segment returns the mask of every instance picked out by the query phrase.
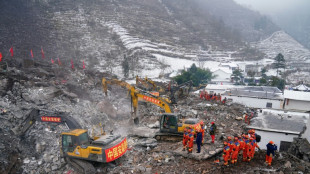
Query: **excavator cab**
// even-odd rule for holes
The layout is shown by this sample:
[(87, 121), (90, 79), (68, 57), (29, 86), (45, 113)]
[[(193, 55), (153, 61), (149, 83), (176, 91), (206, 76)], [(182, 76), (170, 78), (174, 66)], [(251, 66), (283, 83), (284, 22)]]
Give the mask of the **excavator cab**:
[(178, 117), (176, 115), (172, 114), (164, 114), (161, 116), (160, 123), (160, 132), (161, 132), (178, 133), (179, 121)]
[[(87, 130), (79, 129), (75, 129), (75, 130), (68, 132), (62, 133), (62, 149), (64, 153), (68, 153), (66, 152), (72, 153), (76, 149), (83, 148), (83, 146), (90, 144), (90, 139), (88, 135)], [(76, 155), (80, 155), (82, 154), (77, 154), (76, 152)]]

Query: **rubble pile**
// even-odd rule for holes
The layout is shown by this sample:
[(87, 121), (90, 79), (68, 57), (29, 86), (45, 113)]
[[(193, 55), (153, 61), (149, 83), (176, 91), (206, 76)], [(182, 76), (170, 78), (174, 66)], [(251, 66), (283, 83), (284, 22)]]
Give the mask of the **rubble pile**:
[[(0, 132), (1, 136), (0, 147), (1, 154), (0, 159), (0, 173), (76, 173), (72, 167), (67, 164), (60, 154), (60, 133), (69, 129), (65, 124), (36, 122), (26, 131), (22, 134), (16, 134), (16, 127), (21, 126), (27, 118), (27, 114), (33, 109), (54, 111), (66, 113), (80, 124), (83, 129), (88, 129), (90, 134), (99, 132), (95, 128), (101, 122), (105, 131), (127, 136), (128, 149), (124, 156), (111, 163), (94, 163), (98, 173), (227, 173), (289, 173), (300, 172), (305, 173), (309, 172), (309, 155), (307, 149), (299, 149), (299, 146), (305, 146), (302, 142), (296, 143), (291, 151), (292, 154), (278, 153), (271, 168), (264, 165), (266, 151), (258, 151), (253, 161), (249, 163), (238, 162), (236, 166), (222, 167), (222, 140), (229, 136), (240, 135), (244, 130), (245, 123), (242, 119), (242, 114), (245, 109), (242, 105), (234, 104), (223, 105), (219, 103), (202, 100), (197, 96), (192, 95), (187, 98), (179, 99), (178, 104), (173, 106), (174, 112), (184, 118), (197, 118), (203, 120), (207, 127), (205, 135), (205, 143), (200, 154), (196, 153), (196, 144), (192, 154), (182, 151), (182, 142), (172, 142), (158, 141), (153, 137), (159, 129), (159, 113), (163, 111), (158, 107), (149, 103), (139, 102), (138, 116), (140, 120), (139, 125), (134, 125), (131, 119), (131, 105), (130, 100), (127, 96), (127, 90), (117, 87), (109, 88), (108, 97), (102, 92), (101, 77), (112, 77), (108, 74), (91, 71), (64, 70), (60, 67), (37, 62), (30, 67), (20, 66), (20, 62), (11, 59), (7, 71), (0, 71), (0, 106), (1, 110), (0, 117)], [(209, 128), (212, 121), (217, 125), (216, 139), (214, 144), (210, 143)], [(220, 163), (214, 163), (216, 159), (220, 159)], [(299, 154), (303, 153), (302, 160)]]

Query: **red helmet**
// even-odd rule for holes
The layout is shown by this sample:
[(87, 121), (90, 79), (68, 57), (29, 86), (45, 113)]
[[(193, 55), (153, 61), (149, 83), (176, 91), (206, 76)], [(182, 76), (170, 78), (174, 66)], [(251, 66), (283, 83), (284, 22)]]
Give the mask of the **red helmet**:
[(191, 129), (186, 130), (190, 133), (191, 133)]
[(202, 120), (200, 121), (200, 125), (203, 125), (204, 124)]
[(247, 135), (243, 136), (247, 139), (249, 139), (249, 136)]
[(234, 137), (234, 140), (238, 140), (238, 137)]
[(214, 122), (211, 122), (211, 124), (214, 124)]
[(254, 140), (251, 136), (250, 140)]
[(232, 139), (229, 135), (227, 138), (227, 140), (231, 140)]
[(239, 140), (241, 137), (241, 135), (238, 135)]
[(272, 141), (270, 141), (269, 144), (274, 144), (274, 142)]
[(224, 145), (228, 145), (228, 144), (225, 140), (223, 143)]
[(187, 132), (187, 128), (184, 128), (184, 132)]

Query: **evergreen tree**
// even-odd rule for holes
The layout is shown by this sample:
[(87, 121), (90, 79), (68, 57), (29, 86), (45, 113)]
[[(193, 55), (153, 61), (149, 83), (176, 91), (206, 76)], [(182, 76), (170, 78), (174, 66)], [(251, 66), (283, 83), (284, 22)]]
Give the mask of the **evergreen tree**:
[(278, 69), (281, 68), (285, 68), (285, 61), (284, 56), (280, 53), (275, 57), (275, 61), (274, 66), (277, 70), (277, 77), (278, 75)]
[(211, 78), (213, 78), (211, 71), (207, 69), (206, 70), (204, 69), (197, 68), (195, 64), (192, 64), (188, 71), (183, 70), (181, 74), (181, 75), (176, 76), (174, 79), (178, 84), (181, 84), (189, 81), (192, 80), (193, 84), (193, 86), (199, 86), (199, 84), (204, 83), (211, 80)]
[(124, 77), (128, 78), (129, 74), (129, 66), (128, 57), (127, 59), (126, 55), (124, 55), (124, 59), (122, 63), (122, 66)]

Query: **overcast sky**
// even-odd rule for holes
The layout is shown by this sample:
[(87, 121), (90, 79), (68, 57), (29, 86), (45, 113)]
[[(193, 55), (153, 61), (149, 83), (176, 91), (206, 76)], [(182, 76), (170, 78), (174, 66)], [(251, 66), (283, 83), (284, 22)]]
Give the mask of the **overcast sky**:
[(237, 3), (245, 5), (250, 8), (260, 12), (267, 15), (271, 15), (287, 13), (303, 13), (306, 11), (310, 11), (310, 0), (235, 0)]

